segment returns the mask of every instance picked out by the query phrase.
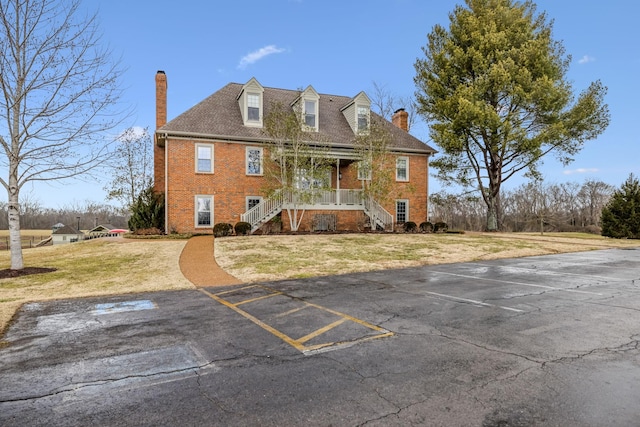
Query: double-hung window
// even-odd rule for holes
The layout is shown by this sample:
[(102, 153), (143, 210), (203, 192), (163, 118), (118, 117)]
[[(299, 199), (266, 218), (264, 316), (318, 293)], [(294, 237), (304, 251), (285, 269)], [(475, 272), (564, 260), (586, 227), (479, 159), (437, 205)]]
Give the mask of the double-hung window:
[(400, 224), (404, 223), (408, 221), (408, 200), (396, 200), (396, 223)]
[(196, 172), (201, 173), (213, 173), (213, 145), (209, 144), (196, 144)]
[(246, 147), (246, 175), (263, 175), (263, 149), (259, 147)]
[(260, 95), (253, 93), (247, 93), (247, 121), (256, 122), (260, 122)]
[(400, 157), (397, 157), (396, 162), (396, 181), (409, 181), (409, 158), (404, 156)]
[(213, 223), (213, 196), (205, 195), (197, 195), (195, 198), (195, 223), (196, 227), (210, 227)]
[(305, 125), (312, 128), (316, 128), (316, 102), (312, 100), (305, 100), (304, 105), (304, 119)]
[(369, 107), (359, 105), (357, 108), (357, 127), (358, 131), (367, 131), (369, 127)]

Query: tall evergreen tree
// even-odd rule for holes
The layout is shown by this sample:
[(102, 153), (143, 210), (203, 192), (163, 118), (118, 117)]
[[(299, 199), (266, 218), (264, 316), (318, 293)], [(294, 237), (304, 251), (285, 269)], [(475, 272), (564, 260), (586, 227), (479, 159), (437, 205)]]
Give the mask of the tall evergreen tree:
[(609, 123), (609, 108), (602, 102), (607, 89), (597, 80), (574, 100), (571, 85), (565, 78), (571, 57), (565, 55), (562, 43), (552, 40), (552, 28), (544, 13), (536, 14), (536, 7), (531, 1), (519, 2), (512, 0), (465, 0), (466, 6), (457, 6), (450, 16), (449, 29), (436, 25), (428, 36), (428, 43), (423, 49), (425, 57), (415, 62), (418, 111), (430, 125), (431, 138), (441, 149), (440, 157), (431, 162), (441, 180), (478, 188), (487, 208), (487, 230), (497, 230), (500, 225), (500, 191), (502, 183), (522, 171), (534, 177), (540, 177), (537, 168), (546, 154), (554, 153), (563, 164), (569, 163), (585, 142), (602, 133)]
[(615, 191), (608, 204), (603, 208), (601, 217), (602, 225), (602, 235), (607, 237), (622, 238), (632, 238), (636, 239), (640, 238), (640, 183), (632, 173), (619, 190)]

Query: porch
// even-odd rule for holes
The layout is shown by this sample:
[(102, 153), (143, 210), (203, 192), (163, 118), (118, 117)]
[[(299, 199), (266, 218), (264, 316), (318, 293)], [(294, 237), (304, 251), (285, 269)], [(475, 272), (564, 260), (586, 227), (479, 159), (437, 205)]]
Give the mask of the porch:
[(280, 213), (284, 209), (313, 210), (330, 210), (334, 211), (347, 210), (356, 210), (363, 211), (370, 219), (372, 229), (393, 230), (394, 217), (371, 197), (366, 196), (362, 189), (331, 189), (329, 190), (308, 190), (303, 192), (279, 191), (241, 215), (241, 220), (252, 225), (252, 233)]

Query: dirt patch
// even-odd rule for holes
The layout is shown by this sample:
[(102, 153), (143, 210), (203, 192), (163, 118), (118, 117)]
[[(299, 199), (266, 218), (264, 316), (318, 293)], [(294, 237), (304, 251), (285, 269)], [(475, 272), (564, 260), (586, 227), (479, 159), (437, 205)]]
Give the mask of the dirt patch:
[(36, 274), (42, 274), (52, 272), (58, 270), (55, 268), (33, 267), (27, 267), (18, 270), (10, 269), (6, 269), (0, 270), (0, 279), (13, 278), (19, 277)]

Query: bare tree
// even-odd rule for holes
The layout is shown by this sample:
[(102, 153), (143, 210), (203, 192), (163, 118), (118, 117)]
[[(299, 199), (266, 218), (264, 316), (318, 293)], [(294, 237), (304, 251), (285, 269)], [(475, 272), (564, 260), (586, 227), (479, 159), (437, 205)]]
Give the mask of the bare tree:
[(112, 171), (111, 180), (104, 189), (108, 192), (107, 199), (114, 199), (120, 201), (125, 208), (129, 209), (135, 204), (138, 197), (143, 191), (152, 185), (153, 165), (152, 140), (147, 128), (128, 128), (118, 137), (115, 151), (107, 163)]
[(278, 192), (282, 194), (286, 203), (291, 231), (297, 231), (302, 221), (305, 211), (305, 205), (313, 202), (316, 192), (330, 188), (330, 180), (331, 160), (327, 157), (328, 145), (315, 136), (313, 132), (308, 131), (303, 122), (303, 116), (298, 106), (291, 108), (279, 102), (275, 102), (270, 105), (270, 112), (264, 116), (264, 134), (268, 139), (269, 155), (265, 157), (265, 175), (269, 183), (268, 190), (272, 195)]
[(11, 247), (11, 269), (23, 269), (23, 261), (20, 239), (20, 215), (19, 194), (22, 187), (29, 182), (57, 180), (85, 175), (106, 157), (109, 145), (105, 140), (105, 133), (119, 124), (123, 114), (112, 110), (120, 95), (118, 83), (121, 72), (118, 63), (110, 60), (110, 51), (102, 47), (95, 14), (87, 17), (80, 14), (78, 0), (5, 0), (0, 3), (0, 131), (0, 165), (7, 170), (0, 182), (8, 194), (8, 218)]
[(601, 213), (603, 208), (609, 201), (616, 189), (613, 185), (591, 179), (588, 179), (582, 186), (577, 196), (580, 201), (583, 213), (582, 217), (583, 219), (584, 225), (599, 226)]
[(393, 94), (388, 90), (386, 85), (381, 85), (374, 81), (373, 86), (371, 100), (374, 113), (375, 112), (387, 120), (391, 120), (394, 112), (401, 108), (402, 108), (408, 113), (407, 124), (407, 131), (410, 132), (412, 127), (416, 122), (419, 117), (417, 111), (417, 105), (413, 97), (409, 96), (398, 96)]

